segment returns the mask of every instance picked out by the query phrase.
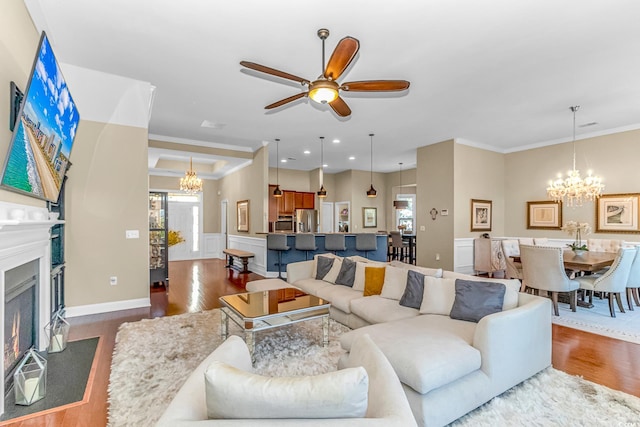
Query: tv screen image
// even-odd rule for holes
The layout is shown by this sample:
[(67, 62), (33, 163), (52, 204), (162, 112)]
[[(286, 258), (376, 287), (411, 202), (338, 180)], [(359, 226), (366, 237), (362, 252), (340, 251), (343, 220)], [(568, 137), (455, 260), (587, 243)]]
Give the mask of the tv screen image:
[(80, 117), (47, 37), (43, 31), (21, 109), (16, 122), (0, 185), (7, 189), (53, 202), (57, 201), (64, 176), (69, 165), (70, 155)]

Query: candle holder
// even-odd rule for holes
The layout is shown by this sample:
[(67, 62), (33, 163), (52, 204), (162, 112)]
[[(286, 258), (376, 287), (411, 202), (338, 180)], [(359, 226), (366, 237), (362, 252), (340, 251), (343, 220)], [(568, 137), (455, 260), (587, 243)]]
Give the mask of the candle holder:
[(47, 361), (32, 347), (26, 354), (18, 366), (14, 374), (14, 388), (16, 404), (27, 406), (45, 397), (46, 389)]
[(64, 319), (61, 310), (54, 314), (52, 319), (45, 327), (46, 335), (49, 341), (47, 349), (48, 353), (54, 353), (63, 351), (66, 347), (67, 343), (70, 326), (68, 322)]

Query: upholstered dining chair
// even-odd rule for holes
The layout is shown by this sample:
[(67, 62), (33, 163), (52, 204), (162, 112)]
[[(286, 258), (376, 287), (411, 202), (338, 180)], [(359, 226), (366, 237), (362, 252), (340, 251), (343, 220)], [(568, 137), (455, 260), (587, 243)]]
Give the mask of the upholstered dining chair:
[(591, 297), (594, 292), (601, 292), (608, 293), (609, 306), (611, 317), (616, 317), (613, 299), (615, 298), (621, 312), (625, 313), (621, 298), (621, 293), (626, 292), (627, 284), (633, 262), (637, 252), (637, 248), (621, 248), (618, 253), (610, 269), (602, 274), (595, 274), (588, 276), (582, 276), (575, 279), (580, 283), (580, 288), (591, 293)]
[(548, 238), (534, 238), (533, 241), (534, 241), (534, 245), (539, 245), (543, 246), (548, 245)]
[(577, 296), (577, 290), (580, 286), (579, 282), (569, 279), (565, 272), (563, 261), (563, 249), (559, 247), (536, 246), (530, 245), (520, 245), (520, 254), (523, 270), (523, 277), (522, 284), (524, 290), (533, 289), (538, 296), (540, 290), (546, 291), (550, 294), (553, 305), (554, 314), (559, 317), (558, 302), (558, 293), (563, 292), (568, 292), (570, 296), (570, 306), (572, 311), (576, 312)]
[(522, 272), (522, 263), (514, 260), (514, 257), (520, 257), (520, 253), (519, 244), (518, 240), (512, 239), (501, 240), (502, 250), (504, 255), (506, 266), (506, 274), (507, 278), (513, 278), (522, 280), (523, 277)]
[(587, 246), (590, 252), (603, 252), (618, 253), (619, 249), (623, 247), (623, 240), (609, 239), (587, 239)]
[(626, 292), (629, 311), (633, 311), (634, 310), (632, 302), (632, 297), (636, 305), (640, 307), (640, 244), (636, 248), (636, 254), (632, 265), (630, 271), (629, 276), (626, 287)]
[(534, 245), (534, 241), (533, 238), (519, 238), (518, 240), (520, 245)]

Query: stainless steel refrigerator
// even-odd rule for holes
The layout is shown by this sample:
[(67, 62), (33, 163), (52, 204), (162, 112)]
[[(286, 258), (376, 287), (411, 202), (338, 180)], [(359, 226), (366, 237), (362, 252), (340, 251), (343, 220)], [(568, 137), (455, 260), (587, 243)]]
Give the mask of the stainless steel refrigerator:
[(296, 209), (296, 232), (312, 232), (314, 233), (318, 231), (318, 211), (311, 209)]

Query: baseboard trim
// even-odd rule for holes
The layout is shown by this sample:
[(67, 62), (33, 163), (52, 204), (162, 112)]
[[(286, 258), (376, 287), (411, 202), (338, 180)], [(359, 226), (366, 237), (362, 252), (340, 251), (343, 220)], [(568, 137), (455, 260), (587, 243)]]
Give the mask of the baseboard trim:
[(66, 317), (70, 318), (116, 311), (147, 307), (151, 306), (149, 297), (144, 298), (95, 304), (70, 307), (66, 307)]

